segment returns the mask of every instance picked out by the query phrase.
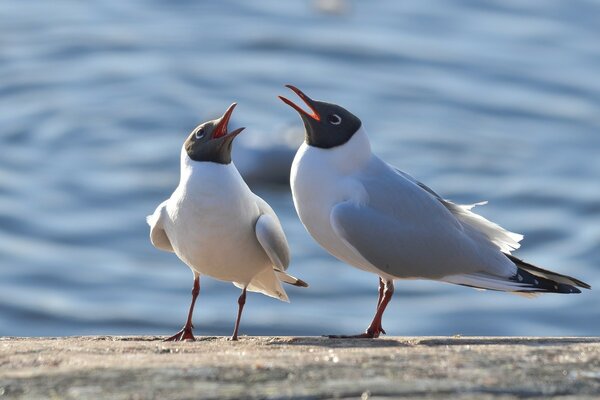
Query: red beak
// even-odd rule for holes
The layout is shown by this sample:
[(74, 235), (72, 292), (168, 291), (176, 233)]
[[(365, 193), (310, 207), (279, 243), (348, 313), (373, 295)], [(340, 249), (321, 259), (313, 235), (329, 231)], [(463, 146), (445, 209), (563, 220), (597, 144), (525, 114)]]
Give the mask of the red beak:
[[(227, 130), (229, 121), (231, 116), (234, 109), (237, 105), (237, 103), (232, 103), (223, 115), (220, 120), (218, 124), (213, 131), (212, 139), (220, 138), (228, 134)], [(230, 133), (236, 135), (240, 133), (244, 128), (239, 128)]]
[(299, 113), (306, 116), (311, 118), (317, 121), (320, 121), (320, 116), (316, 109), (314, 108), (312, 99), (311, 99), (300, 90), (292, 85), (284, 85), (288, 88), (295, 92), (304, 102), (309, 108), (312, 112), (312, 114), (308, 113), (288, 99), (282, 96), (278, 96), (282, 101), (293, 108)]

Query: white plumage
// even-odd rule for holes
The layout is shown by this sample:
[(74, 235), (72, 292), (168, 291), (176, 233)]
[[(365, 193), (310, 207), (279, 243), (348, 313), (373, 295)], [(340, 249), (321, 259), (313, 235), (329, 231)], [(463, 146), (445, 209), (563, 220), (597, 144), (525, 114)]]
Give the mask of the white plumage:
[(288, 297), (281, 285), (281, 281), (298, 286), (308, 286), (304, 282), (285, 273), (290, 261), (289, 249), (285, 235), (277, 216), (268, 204), (250, 190), (231, 161), (232, 141), (244, 128), (228, 132), (227, 124), (237, 103), (233, 103), (221, 118), (203, 123), (190, 133), (181, 150), (181, 175), (179, 184), (169, 199), (161, 203), (147, 221), (150, 226), (150, 240), (157, 249), (173, 252), (193, 271), (194, 279), (191, 304), (186, 322), (182, 330), (166, 340), (194, 340), (192, 319), (195, 303), (200, 291), (200, 275), (207, 276), (220, 280), (230, 282), (243, 290), (238, 302), (238, 312), (232, 340), (237, 340), (240, 320), (246, 297), (247, 290), (261, 293), (288, 302)]
[[(220, 280), (231, 282), (241, 288), (247, 287), (249, 291), (259, 292), (288, 302), (288, 297), (278, 278), (289, 266), (290, 256), (286, 238), (276, 214), (266, 202), (252, 192), (241, 177), (233, 163), (223, 164), (208, 162), (195, 162), (182, 150), (180, 183), (169, 199), (159, 205), (155, 212), (147, 218), (151, 231), (151, 240), (154, 246), (160, 249), (173, 252), (195, 272)], [(296, 283), (295, 277), (285, 278)]]
[(580, 293), (576, 286), (590, 288), (587, 284), (574, 278), (543, 269), (527, 263), (510, 254), (524, 236), (509, 231), (471, 211), (474, 206), (486, 204), (459, 205), (444, 199), (428, 187), (411, 176), (387, 164), (372, 153), (367, 135), (359, 118), (336, 104), (313, 100), (293, 85), (285, 85), (302, 99), (311, 112), (307, 111), (281, 95), (281, 100), (299, 113), (305, 128), (305, 142), (300, 147), (292, 165), (291, 184), (295, 206), (302, 223), (317, 242), (337, 258), (360, 269), (375, 273), (380, 277), (379, 296), (377, 311), (366, 332), (356, 336), (373, 338), (385, 332), (382, 327), (382, 316), (394, 292), (394, 279), (430, 279), (483, 289), (506, 291), (529, 296), (539, 292)]
[(295, 206), (301, 220), (311, 235), (327, 250), (338, 258), (358, 268), (375, 273), (386, 280), (403, 279), (430, 279), (494, 290), (519, 291), (539, 291), (529, 280), (516, 280), (517, 266), (508, 256), (512, 250), (517, 249), (523, 236), (509, 231), (471, 211), (474, 206), (486, 204), (458, 205), (442, 198), (432, 190), (409, 175), (392, 167), (373, 154), (365, 130), (361, 127), (346, 143), (329, 149), (323, 149), (303, 144), (298, 151), (292, 167), (291, 183)]

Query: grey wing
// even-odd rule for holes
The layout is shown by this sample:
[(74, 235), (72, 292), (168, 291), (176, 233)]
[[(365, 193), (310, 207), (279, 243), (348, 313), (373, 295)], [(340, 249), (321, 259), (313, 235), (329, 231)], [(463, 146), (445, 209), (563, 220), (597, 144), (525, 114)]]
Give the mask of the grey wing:
[(333, 208), (330, 216), (332, 226), (339, 238), (378, 270), (397, 278), (416, 278), (439, 279), (448, 275), (465, 273), (479, 269), (477, 256), (454, 224), (440, 224), (435, 231), (411, 221), (404, 221), (371, 207), (344, 201)]
[(256, 237), (271, 261), (275, 267), (281, 271), (287, 270), (290, 262), (290, 252), (285, 234), (277, 216), (268, 203), (258, 196), (255, 196), (261, 214), (256, 223), (255, 229)]
[(307, 283), (300, 279), (290, 275), (285, 272), (289, 266), (290, 260), (290, 254), (287, 240), (281, 225), (275, 213), (269, 205), (263, 200), (260, 197), (256, 196), (258, 207), (263, 214), (258, 218), (255, 229), (257, 239), (272, 263), (275, 274), (279, 280), (292, 285), (302, 287), (308, 287)]
[(433, 196), (443, 204), (444, 204), (444, 206), (447, 201), (426, 185), (416, 179), (410, 175), (392, 166), (389, 166), (392, 168), (400, 175), (408, 180), (412, 182)]
[(174, 252), (173, 248), (165, 230), (163, 226), (166, 210), (166, 206), (167, 200), (159, 205), (155, 211), (152, 215), (147, 216), (146, 220), (150, 227), (150, 239), (153, 246), (161, 250), (170, 252)]
[(263, 214), (257, 220), (255, 228), (256, 237), (269, 258), (275, 267), (284, 272), (288, 268), (290, 260), (289, 250), (286, 238), (280, 225), (276, 219), (267, 214)]
[(412, 177), (412, 176), (396, 168), (390, 166), (400, 175), (415, 184), (438, 200), (445, 207), (465, 226), (483, 235), (503, 252), (509, 254), (514, 250), (520, 247), (519, 242), (523, 239), (523, 235), (509, 231), (495, 223), (471, 211), (475, 206), (484, 205), (488, 202), (483, 202), (467, 205), (457, 204), (442, 197), (426, 185)]

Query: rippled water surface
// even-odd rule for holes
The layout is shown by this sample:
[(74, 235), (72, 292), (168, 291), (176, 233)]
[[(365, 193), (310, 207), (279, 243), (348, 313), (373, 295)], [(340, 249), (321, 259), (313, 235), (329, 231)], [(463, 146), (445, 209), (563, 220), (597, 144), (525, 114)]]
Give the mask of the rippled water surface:
[[(348, 2), (339, 13), (325, 13), (319, 2), (248, 1), (26, 1), (0, 1), (0, 335), (39, 335), (173, 333), (184, 322), (191, 286), (191, 272), (174, 255), (161, 252), (150, 246), (145, 218), (177, 186), (179, 149), (189, 129), (237, 100), (236, 121), (248, 127), (244, 134), (264, 145), (286, 125), (301, 127), (297, 116), (275, 97), (286, 92), (283, 83), (294, 83), (316, 98), (340, 103), (360, 116), (379, 155), (457, 202), (491, 201), (479, 212), (526, 237), (517, 255), (600, 286), (600, 4), (589, 1), (401, 1)], [(501, 293), (482, 292), (435, 282), (401, 281), (383, 322), (387, 332), (398, 335), (474, 334), (507, 335), (597, 335), (600, 327), (599, 291), (574, 296), (548, 295), (532, 300)], [(273, 205), (284, 225), (294, 256), (290, 271), (308, 281), (311, 289), (290, 288), (291, 305), (255, 294), (249, 296), (241, 329), (244, 334), (293, 334), (354, 333), (365, 328), (375, 308), (377, 278), (346, 266), (326, 254), (310, 239), (295, 215), (288, 187), (257, 183), (252, 187)], [(204, 279), (195, 318), (199, 334), (230, 334), (239, 291), (230, 284)]]

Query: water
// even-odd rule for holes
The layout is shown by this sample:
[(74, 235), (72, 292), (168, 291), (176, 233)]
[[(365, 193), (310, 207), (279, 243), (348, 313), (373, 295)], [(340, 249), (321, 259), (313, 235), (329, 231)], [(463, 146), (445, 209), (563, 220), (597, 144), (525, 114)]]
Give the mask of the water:
[[(156, 251), (150, 244), (144, 219), (173, 189), (178, 181), (178, 151), (187, 132), (197, 123), (237, 100), (236, 118), (249, 128), (244, 134), (271, 132), (283, 124), (301, 124), (296, 114), (275, 98), (291, 82), (315, 98), (339, 102), (362, 118), (378, 155), (422, 180), (449, 199), (467, 203), (490, 200), (479, 212), (526, 237), (518, 256), (578, 277), (598, 287), (600, 252), (600, 44), (600, 6), (597, 2), (499, 1), (402, 1), (350, 2), (347, 14), (323, 14), (312, 2), (240, 1), (18, 2), (0, 2), (0, 335), (171, 334), (182, 325), (189, 302), (191, 272), (171, 254)], [(596, 335), (600, 326), (597, 290), (574, 296), (546, 295), (532, 301), (503, 293), (480, 292), (437, 282), (398, 282), (395, 297), (383, 320), (389, 334)], [(250, 294), (241, 333), (317, 335), (325, 333), (355, 333), (367, 326), (375, 307), (377, 278), (346, 266), (326, 254), (309, 238), (295, 215), (288, 187), (254, 186), (274, 207), (283, 222), (294, 256), (290, 271), (308, 281), (311, 289), (288, 288), (292, 304)], [(204, 279), (195, 322), (200, 334), (230, 334), (239, 291), (229, 284)]]

